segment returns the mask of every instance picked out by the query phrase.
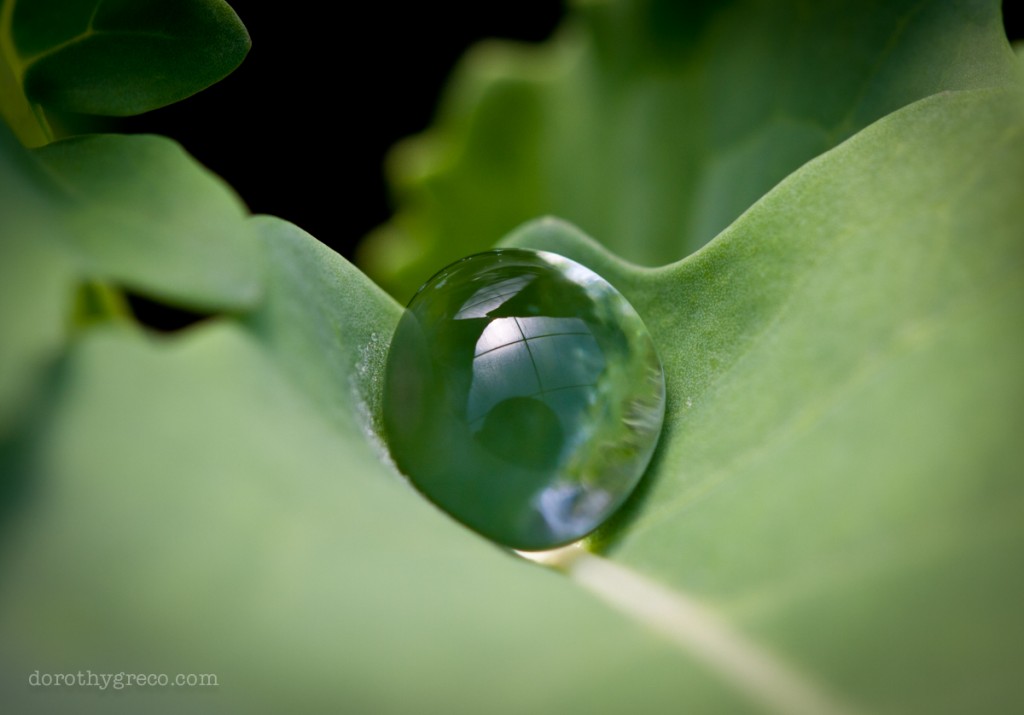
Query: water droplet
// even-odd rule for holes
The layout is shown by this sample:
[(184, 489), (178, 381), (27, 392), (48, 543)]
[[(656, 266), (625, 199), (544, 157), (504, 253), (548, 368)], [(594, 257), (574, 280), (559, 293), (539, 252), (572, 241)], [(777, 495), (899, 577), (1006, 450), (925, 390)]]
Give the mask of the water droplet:
[(505, 248), (471, 256), (448, 266), (428, 281), (412, 299), (394, 334), (387, 360), (383, 406), (385, 434), (394, 461), (423, 494), (460, 521), (496, 541), (519, 550), (546, 549), (575, 541), (601, 525), (626, 499), (645, 471), (661, 430), (665, 405), (663, 372), (650, 335), (633, 308), (610, 284), (584, 266), (552, 253)]

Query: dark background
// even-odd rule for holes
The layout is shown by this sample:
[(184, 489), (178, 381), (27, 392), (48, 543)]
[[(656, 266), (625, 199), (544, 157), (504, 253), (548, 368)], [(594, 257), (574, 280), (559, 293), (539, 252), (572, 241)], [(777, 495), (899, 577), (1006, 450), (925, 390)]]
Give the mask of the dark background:
[[(390, 3), (342, 5), (359, 14), (339, 23), (315, 12), (325, 6), (314, 2), (260, 3), (237, 0), (230, 3), (250, 32), (253, 47), (240, 67), (220, 83), (180, 103), (121, 122), (120, 130), (131, 133), (152, 132), (173, 137), (201, 162), (229, 182), (254, 212), (273, 214), (292, 221), (350, 259), (358, 240), (389, 217), (390, 210), (382, 169), (383, 155), (398, 140), (427, 128), (445, 80), (461, 54), (476, 41), (489, 36), (541, 42), (550, 35), (563, 15), (559, 0), (469, 4), (409, 3), (397, 7)], [(324, 170), (327, 181), (312, 174)], [(337, 100), (339, 111), (328, 107)]]
[[(428, 127), (441, 89), (458, 58), (474, 42), (487, 36), (539, 42), (549, 37), (563, 15), (559, 0), (463, 4), (417, 3), (343, 6), (356, 14), (339, 23), (317, 13), (323, 6), (314, 2), (260, 3), (237, 0), (232, 4), (251, 34), (253, 47), (240, 68), (220, 83), (183, 102), (122, 122), (122, 132), (155, 132), (175, 138), (202, 163), (229, 181), (254, 212), (273, 214), (291, 220), (350, 259), (356, 242), (388, 217), (390, 210), (382, 169), (386, 149), (400, 139)], [(1019, 0), (1006, 0), (1004, 8), (1010, 38), (1024, 39)], [(326, 182), (310, 172), (324, 170)], [(337, 98), (340, 111), (327, 106)]]

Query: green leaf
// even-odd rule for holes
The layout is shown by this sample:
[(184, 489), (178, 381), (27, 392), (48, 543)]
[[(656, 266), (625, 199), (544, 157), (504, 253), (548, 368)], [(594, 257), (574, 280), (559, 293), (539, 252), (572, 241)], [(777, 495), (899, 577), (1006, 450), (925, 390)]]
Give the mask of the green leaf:
[(381, 397), (380, 379), (390, 337), (400, 316), (400, 308), (390, 297), (374, 286), (352, 265), (294, 225), (272, 217), (260, 216), (253, 220), (262, 241), (267, 265), (272, 267), (267, 280), (267, 297), (260, 309), (247, 317), (247, 323), (279, 361), (283, 370), (331, 422), (346, 427), (352, 427), (353, 406), (360, 420), (368, 425), (376, 419)]
[[(36, 156), (0, 143), (0, 273), (5, 297), (33, 305), (24, 315), (3, 304), (1, 332), (19, 345), (0, 365), (29, 371), (46, 387), (16, 394), (29, 436), (13, 450), (0, 443), (0, 475), (28, 486), (4, 523), (0, 565), (0, 687), (17, 711), (152, 711), (557, 712), (1015, 712), (1021, 705), (1024, 573), (1017, 566), (1023, 543), (1020, 427), (1024, 402), (1024, 236), (1024, 91), (1017, 87), (939, 93), (896, 109), (953, 78), (967, 86), (1018, 82), (1000, 68), (1008, 46), (992, 42), (990, 6), (924, 3), (895, 36), (889, 20), (845, 22), (831, 35), (795, 33), (790, 46), (804, 73), (808, 38), (858, 41), (873, 30), (895, 39), (857, 57), (879, 73), (894, 72), (917, 89), (870, 111), (892, 112), (791, 173), (703, 248), (675, 264), (648, 269), (626, 262), (565, 223), (549, 220), (522, 228), (509, 242), (558, 251), (591, 266), (623, 291), (649, 324), (667, 369), (668, 424), (641, 494), (587, 546), (602, 553), (563, 560), (564, 575), (527, 563), (452, 522), (413, 491), (382, 456), (374, 434), (383, 351), (400, 309), (351, 266), (296, 228), (267, 217), (243, 222), (237, 200), (168, 145), (150, 138), (97, 138), (53, 146)], [(71, 281), (112, 278), (157, 296), (236, 311), (170, 337), (149, 336), (135, 326), (87, 323), (68, 345), (60, 328)], [(711, 48), (718, 23), (746, 4), (694, 17), (665, 15), (668, 5), (643, 6), (624, 23), (593, 24), (593, 52), (630, 48), (641, 54), (591, 65), (628, 95), (634, 70), (675, 67), (676, 39)], [(25, 686), (34, 671), (216, 673), (218, 688), (103, 691)], [(208, 225), (240, 231), (222, 245), (219, 229), (200, 242), (182, 234)], [(948, 12), (970, 15), (978, 7), (979, 20), (947, 33)], [(642, 32), (650, 43), (610, 43), (605, 32)], [(616, 220), (659, 223), (663, 217), (637, 210)], [(217, 265), (202, 262), (207, 239), (217, 245)], [(884, 70), (902, 52), (914, 71)], [(724, 51), (693, 60), (695, 68), (729, 58)], [(934, 57), (957, 49), (956, 71)], [(236, 275), (226, 262), (263, 267)], [(589, 9), (598, 20), (617, 5)], [(576, 121), (567, 102), (558, 121)], [(989, 38), (967, 51), (973, 32)], [(211, 275), (235, 275), (220, 288)], [(520, 161), (512, 144), (502, 161)]]
[(262, 264), (244, 205), (226, 184), (198, 164), (173, 141), (159, 136), (92, 135), (55, 142), (36, 151), (36, 156), (51, 175), (74, 233), (74, 247), (89, 273), (169, 301), (204, 310), (245, 308), (259, 299)]
[(62, 246), (64, 226), (51, 212), (52, 198), (39, 168), (0, 122), (0, 199), (3, 203), (0, 212), (0, 371), (0, 435), (6, 434), (17, 416), (27, 405), (47, 363), (58, 355), (64, 340), (66, 314), (74, 277), (74, 262)]
[[(1011, 565), (1024, 545), (1018, 428), (1024, 403), (1020, 196), (1024, 183), (1024, 99), (1017, 90), (943, 94), (894, 113), (793, 175), (704, 250), (660, 270), (631, 267), (559, 221), (540, 222), (509, 238), (515, 244), (558, 250), (597, 269), (623, 290), (651, 326), (666, 366), (670, 403), (668, 424), (644, 494), (597, 541), (617, 563), (597, 591), (633, 619), (664, 626), (660, 636), (591, 599), (592, 572), (570, 565), (567, 578), (524, 563), (455, 524), (406, 486), (377, 455), (364, 404), (381, 370), (373, 336), (392, 328), (399, 308), (352, 268), (298, 229), (268, 218), (255, 221), (272, 260), (265, 303), (240, 323), (228, 318), (161, 340), (107, 327), (90, 330), (63, 361), (32, 465), (39, 489), (16, 523), (3, 567), (0, 626), (9, 671), (215, 672), (221, 679), (219, 707), (278, 709), (286, 704), (379, 711), (743, 712), (749, 707), (819, 713), (819, 707), (785, 697), (792, 683), (743, 690), (750, 651), (792, 666), (808, 684), (872, 711), (928, 712), (1008, 711), (1020, 704), (1021, 573)], [(711, 609), (678, 632), (677, 611), (694, 597)], [(65, 693), (31, 692), (38, 709)], [(187, 691), (174, 701), (202, 705), (202, 691)], [(85, 708), (104, 702), (88, 690), (76, 694)], [(716, 618), (740, 634), (740, 654)], [(666, 595), (637, 577), (640, 573), (671, 590)], [(148, 706), (147, 693), (133, 693), (131, 705)]]
[(30, 154), (0, 124), (0, 189), (4, 204), (0, 216), (0, 331), (5, 336), (0, 346), (0, 435), (4, 434), (32, 394), (43, 370), (58, 355), (70, 324), (76, 284), (85, 281), (110, 281), (145, 295), (175, 304), (206, 311), (241, 310), (254, 305), (262, 295), (262, 253), (242, 202), (219, 179), (206, 171), (169, 139), (151, 136), (91, 136), (56, 143)]
[(1024, 702), (1013, 664), (1022, 662), (1024, 572), (1012, 567), (1024, 547), (1024, 488), (1019, 427), (1024, 417), (1024, 281), (1024, 207), (1024, 97), (1020, 91), (973, 91), (932, 97), (887, 117), (787, 179), (707, 247), (682, 262), (652, 271), (624, 264), (558, 222), (541, 222), (512, 236), (512, 244), (557, 251), (586, 263), (620, 287), (646, 320), (663, 356), (670, 402), (665, 433), (644, 493), (597, 540), (616, 561), (708, 603), (805, 672), (874, 710), (908, 712), (1006, 711)]
[(404, 301), (436, 269), (464, 255), (487, 248), (519, 223), (549, 213), (572, 221), (619, 255), (644, 265), (657, 265), (682, 258), (711, 239), (786, 175), (887, 113), (934, 93), (1020, 82), (1020, 70), (1003, 32), (999, 2), (835, 2), (814, 4), (742, 1), (723, 4), (653, 0), (646, 2), (579, 3), (571, 20), (549, 44), (535, 48), (492, 42), (474, 49), (457, 70), (433, 129), (395, 148), (388, 165), (398, 210), (395, 218), (366, 240), (360, 258), (369, 274)]
[[(383, 328), (394, 321), (398, 308), (339, 258), (293, 227), (267, 220), (261, 229), (278, 254), (265, 314), (250, 331), (226, 320), (158, 341), (126, 330), (95, 329), (76, 345), (63, 365), (54, 416), (40, 436), (39, 488), (3, 564), (5, 587), (0, 598), (0, 652), (20, 681), (16, 692), (37, 710), (64, 702), (65, 692), (26, 692), (22, 680), (37, 667), (48, 673), (89, 668), (96, 672), (211, 672), (219, 674), (218, 709), (281, 711), (299, 702), (312, 709), (384, 712), (520, 713), (556, 707), (567, 712), (620, 712), (631, 707), (669, 713), (680, 699), (742, 708), (741, 702), (670, 645), (595, 601), (559, 576), (499, 550), (439, 513), (383, 464), (367, 438), (349, 383), (362, 379), (353, 358), (367, 345), (347, 337), (362, 334), (368, 315)], [(288, 361), (323, 362), (322, 346), (338, 359), (332, 375), (313, 370), (321, 389), (347, 405), (344, 422), (330, 421), (289, 369)], [(324, 295), (298, 329), (276, 323), (307, 295), (304, 271), (317, 264), (318, 281), (344, 281), (330, 297), (346, 296), (347, 311), (332, 310)], [(129, 703), (143, 710), (168, 693), (133, 692)], [(197, 688), (173, 702), (202, 705), (210, 696)], [(85, 690), (75, 698), (85, 708), (106, 701)]]
[(142, 113), (183, 99), (221, 80), (239, 65), (251, 46), (248, 34), (233, 10), (221, 0), (7, 0), (3, 9), (9, 19), (6, 28), (14, 44), (25, 93), (31, 101), (61, 111), (107, 115), (128, 115)]

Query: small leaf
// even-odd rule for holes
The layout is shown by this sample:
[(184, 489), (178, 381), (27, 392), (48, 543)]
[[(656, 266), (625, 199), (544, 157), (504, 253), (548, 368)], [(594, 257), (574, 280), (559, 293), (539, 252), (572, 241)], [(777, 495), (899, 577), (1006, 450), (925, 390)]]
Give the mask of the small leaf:
[(23, 64), (25, 91), (31, 101), (62, 111), (118, 116), (136, 114), (177, 102), (221, 80), (241, 63), (250, 46), (249, 34), (231, 8), (220, 0), (21, 0), (14, 9), (12, 35)]
[(23, 148), (0, 123), (0, 275), (0, 410), (0, 437), (7, 432), (30, 399), (44, 369), (59, 355), (71, 322), (76, 286), (84, 281), (111, 280), (157, 298), (200, 309), (239, 310), (254, 305), (262, 293), (262, 251), (239, 199), (218, 179), (207, 172), (170, 140), (158, 137), (93, 136), (56, 143), (33, 154)]
[(138, 291), (197, 309), (237, 309), (251, 306), (260, 295), (262, 266), (259, 246), (246, 219), (247, 209), (225, 183), (202, 167), (171, 140), (156, 136), (93, 135), (57, 142), (35, 151), (37, 157), (53, 178), (54, 187), (63, 195), (62, 209), (66, 212), (73, 234), (73, 251), (81, 258), (84, 270), (90, 275), (113, 280)]

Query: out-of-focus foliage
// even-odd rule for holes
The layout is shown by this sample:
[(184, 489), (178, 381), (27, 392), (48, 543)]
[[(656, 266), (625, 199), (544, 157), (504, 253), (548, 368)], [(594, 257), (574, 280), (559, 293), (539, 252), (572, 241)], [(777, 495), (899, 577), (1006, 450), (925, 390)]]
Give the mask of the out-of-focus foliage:
[(570, 220), (625, 259), (650, 267), (681, 259), (710, 240), (789, 173), (887, 113), (934, 93), (1012, 83), (1017, 73), (1003, 31), (998, 2), (891, 0), (816, 3), (739, 0), (728, 2), (679, 2), (675, 0), (638, 0), (634, 2), (581, 3), (556, 37), (540, 48), (493, 41), (473, 49), (458, 68), (432, 129), (397, 146), (388, 161), (397, 214), (363, 243), (360, 262), (369, 275), (403, 301), (438, 268), (462, 256), (484, 249), (517, 225), (545, 213)]
[(173, 303), (209, 310), (233, 310), (256, 304), (261, 288), (261, 258), (242, 204), (218, 178), (208, 173), (174, 143), (157, 136), (87, 136), (51, 144), (31, 155), (0, 125), (0, 180), (6, 206), (0, 216), (0, 289), (5, 297), (0, 307), (3, 317), (4, 349), (0, 351), (0, 433), (8, 426), (14, 414), (23, 410), (42, 366), (57, 356), (74, 320), (71, 306), (78, 283), (105, 280)]

